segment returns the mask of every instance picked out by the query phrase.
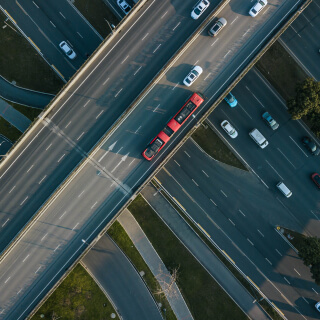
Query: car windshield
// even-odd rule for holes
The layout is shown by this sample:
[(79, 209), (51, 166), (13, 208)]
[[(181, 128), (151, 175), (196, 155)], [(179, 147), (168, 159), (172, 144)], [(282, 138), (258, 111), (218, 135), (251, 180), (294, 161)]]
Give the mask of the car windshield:
[(199, 75), (199, 73), (195, 70), (193, 70), (191, 75), (194, 77)]
[(147, 149), (145, 153), (148, 158), (150, 158), (157, 153), (163, 144), (163, 141), (161, 139), (157, 138)]
[(198, 7), (194, 9), (194, 11), (196, 15), (200, 15), (201, 13), (201, 11)]
[(234, 98), (230, 93), (227, 97), (228, 100), (231, 104), (234, 100)]
[(260, 0), (258, 3), (262, 6), (266, 5), (265, 4), (264, 2)]
[(213, 28), (213, 32), (214, 31), (220, 30), (219, 29), (221, 26), (222, 25), (218, 22)]
[(251, 11), (255, 14), (258, 12), (256, 11), (253, 7)]

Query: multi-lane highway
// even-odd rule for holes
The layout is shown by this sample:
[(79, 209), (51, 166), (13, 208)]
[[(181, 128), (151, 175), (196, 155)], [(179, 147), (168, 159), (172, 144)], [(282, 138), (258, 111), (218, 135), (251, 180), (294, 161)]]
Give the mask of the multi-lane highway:
[[(223, 91), (225, 86), (233, 80), (278, 28), (280, 24), (300, 2), (285, 1), (269, 7), (255, 20), (248, 16), (249, 5), (244, 1), (231, 1), (219, 14), (229, 19), (229, 25), (216, 40), (207, 36), (207, 25), (179, 59), (175, 60), (121, 124), (72, 179), (49, 204), (30, 229), (3, 259), (0, 268), (1, 280), (0, 284), (1, 292), (0, 303), (2, 318), (23, 318), (84, 249), (83, 238), (90, 242), (153, 170), (163, 157), (164, 153), (151, 163), (142, 160), (141, 152), (147, 144), (184, 102), (191, 92), (182, 86), (182, 81), (192, 64), (202, 65), (204, 73), (191, 90), (202, 90), (207, 99), (195, 116), (200, 116)], [(136, 20), (111, 43), (109, 47), (98, 55), (92, 66), (68, 91), (58, 102), (56, 109), (43, 120), (41, 125), (1, 168), (1, 182), (7, 187), (1, 189), (1, 207), (5, 213), (1, 216), (2, 222), (1, 243), (3, 249), (13, 236), (43, 203), (66, 176), (87, 153), (95, 143), (127, 107), (159, 69), (201, 21), (195, 22), (189, 17), (192, 3), (154, 1), (148, 3), (139, 13)], [(192, 120), (173, 138), (164, 151), (172, 147), (196, 120)], [(155, 20), (154, 15), (161, 18)]]
[[(256, 71), (250, 71), (232, 92), (238, 99), (238, 106), (231, 109), (224, 101), (208, 118), (220, 136), (251, 169), (250, 173), (216, 162), (202, 153), (192, 141), (188, 141), (157, 176), (163, 185), (186, 209), (195, 221), (199, 223), (242, 269), (282, 311), (288, 319), (316, 319), (318, 314), (314, 306), (320, 292), (320, 288), (311, 278), (309, 270), (275, 231), (275, 226), (280, 225), (309, 234), (316, 235), (320, 233), (319, 197), (317, 188), (310, 179), (310, 173), (318, 168), (319, 159), (308, 154), (301, 145), (300, 137), (309, 133), (300, 123), (291, 120), (281, 99)], [(258, 147), (248, 134), (254, 127), (258, 128), (269, 141), (269, 145), (263, 150)], [(281, 126), (273, 132), (262, 120), (261, 115), (265, 111), (269, 111)], [(226, 119), (238, 130), (238, 137), (234, 139), (229, 138), (219, 125)], [(274, 187), (278, 181), (284, 181), (294, 193), (288, 200)]]

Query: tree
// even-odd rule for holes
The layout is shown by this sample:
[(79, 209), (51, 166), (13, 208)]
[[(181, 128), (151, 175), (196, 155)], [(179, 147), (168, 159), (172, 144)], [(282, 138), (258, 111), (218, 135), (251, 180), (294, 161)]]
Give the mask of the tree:
[(312, 274), (312, 277), (315, 281), (317, 285), (320, 285), (320, 263), (312, 265), (311, 270), (310, 270)]
[(160, 286), (155, 292), (155, 294), (160, 296), (164, 295), (167, 297), (172, 297), (170, 298), (178, 297), (179, 294), (177, 290), (176, 282), (178, 279), (178, 272), (179, 266), (178, 268), (174, 268), (171, 273), (168, 273), (167, 270), (162, 270), (161, 265), (159, 267), (159, 272), (156, 278)]
[(316, 237), (307, 237), (302, 240), (302, 241), (301, 245), (299, 249), (299, 255), (303, 260), (305, 265), (309, 266), (310, 265), (316, 267), (316, 265), (320, 265), (320, 239)]
[(318, 82), (312, 78), (307, 78), (301, 83), (297, 86), (296, 90), (296, 94), (295, 98), (290, 100), (287, 102), (288, 110), (291, 115), (293, 120), (301, 119), (301, 117), (306, 116), (311, 116), (314, 114), (320, 114), (320, 82)]

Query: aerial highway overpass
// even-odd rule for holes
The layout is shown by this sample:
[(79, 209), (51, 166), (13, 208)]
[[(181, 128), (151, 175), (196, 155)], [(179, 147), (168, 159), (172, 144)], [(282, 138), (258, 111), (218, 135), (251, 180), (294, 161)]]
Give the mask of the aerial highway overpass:
[[(246, 1), (232, 1), (220, 12), (230, 23), (221, 35), (215, 39), (207, 35), (208, 24), (203, 27), (188, 48), (172, 61), (157, 80), (139, 100), (134, 109), (124, 117), (118, 127), (109, 134), (100, 146), (89, 157), (88, 152), (126, 109), (184, 41), (200, 23), (191, 19), (189, 14), (194, 2), (164, 1), (149, 1), (130, 24), (123, 28), (106, 49), (99, 52), (92, 63), (56, 101), (56, 105), (52, 112), (41, 119), (41, 123), (1, 167), (0, 179), (2, 186), (0, 191), (1, 211), (1, 249), (4, 250), (11, 240), (41, 207), (41, 213), (19, 240), (2, 258), (0, 268), (1, 280), (0, 312), (3, 319), (23, 319), (85, 249), (83, 238), (89, 243), (112, 218), (152, 172), (170, 149), (222, 93), (229, 84), (233, 81), (293, 12), (297, 10), (302, 1), (289, 1), (277, 1), (254, 20), (248, 14), (251, 4)], [(145, 147), (190, 95), (191, 91), (182, 85), (182, 80), (194, 64), (201, 65), (205, 72), (191, 90), (201, 91), (208, 99), (196, 112), (194, 118), (171, 141), (161, 154), (152, 163), (142, 160), (141, 153)], [(68, 182), (43, 206), (45, 202), (61, 183), (82, 159), (86, 160)]]

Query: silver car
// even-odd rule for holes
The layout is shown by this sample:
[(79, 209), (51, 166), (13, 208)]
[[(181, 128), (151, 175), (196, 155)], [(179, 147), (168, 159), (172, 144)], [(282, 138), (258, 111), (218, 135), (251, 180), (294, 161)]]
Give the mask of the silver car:
[(183, 81), (184, 85), (186, 85), (188, 87), (192, 85), (198, 78), (201, 74), (202, 74), (203, 70), (200, 66), (195, 66), (186, 77)]
[(208, 30), (209, 35), (214, 37), (218, 35), (218, 34), (227, 24), (227, 20), (225, 18), (221, 17), (222, 18), (219, 18), (209, 30), (209, 32)]
[(68, 58), (72, 60), (76, 58), (76, 54), (75, 53), (68, 44), (64, 41), (62, 41), (59, 45), (59, 46), (64, 53), (68, 56)]
[(226, 120), (224, 120), (223, 122), (222, 120), (221, 126), (228, 135), (232, 138), (236, 138), (238, 135), (238, 133), (232, 125)]

